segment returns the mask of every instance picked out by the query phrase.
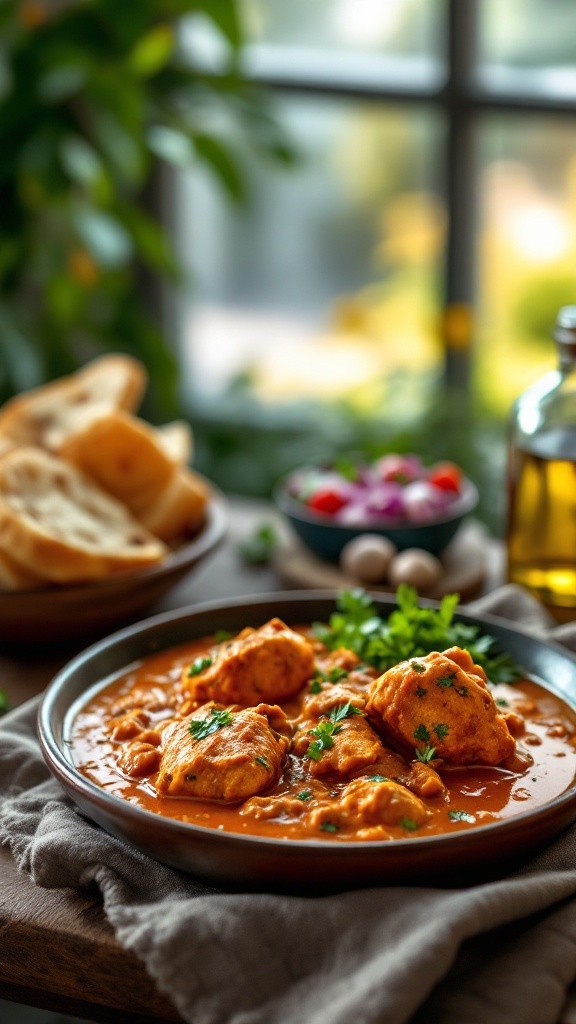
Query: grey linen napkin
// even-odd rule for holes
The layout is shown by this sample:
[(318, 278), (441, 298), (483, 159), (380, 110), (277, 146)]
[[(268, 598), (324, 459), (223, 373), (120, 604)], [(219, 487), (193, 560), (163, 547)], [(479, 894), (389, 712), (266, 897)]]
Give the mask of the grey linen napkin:
[[(576, 976), (576, 826), (518, 871), (498, 881), (452, 890), (421, 886), (384, 887), (320, 897), (223, 892), (141, 855), (80, 816), (45, 767), (34, 734), (37, 700), (8, 715), (0, 725), (0, 841), (10, 846), (20, 868), (44, 888), (99, 886), (106, 914), (120, 942), (140, 957), (157, 984), (190, 1024), (394, 1024), (410, 1021), (416, 1024), (556, 1024), (561, 1013), (572, 1019), (566, 1000)], [(535, 632), (555, 636), (576, 650), (576, 626), (551, 628), (552, 620), (528, 594), (509, 585), (469, 607), (512, 619)]]

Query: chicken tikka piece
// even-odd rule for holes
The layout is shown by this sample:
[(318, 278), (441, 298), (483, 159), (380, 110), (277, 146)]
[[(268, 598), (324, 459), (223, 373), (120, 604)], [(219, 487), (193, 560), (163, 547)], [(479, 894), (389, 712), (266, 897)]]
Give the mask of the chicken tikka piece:
[(434, 651), (426, 656), (400, 662), (377, 679), (369, 686), (366, 712), (378, 730), (395, 746), (404, 751), (410, 749), (423, 759), (440, 758), (449, 766), (475, 765), (497, 766), (515, 753), (515, 741), (486, 684), (486, 676), (482, 668), (474, 663), (469, 652), (454, 646), (442, 653)]
[(210, 702), (186, 718), (167, 727), (162, 736), (162, 755), (155, 787), (159, 794), (230, 803), (243, 801), (277, 782), (290, 744), (290, 724), (280, 707), (261, 703), (252, 708), (227, 707)]
[(184, 668), (181, 688), (194, 700), (202, 703), (211, 700), (224, 704), (239, 704), (246, 707), (263, 702), (281, 703), (295, 695), (314, 672), (314, 649), (304, 636), (286, 626), (279, 618), (274, 618), (258, 629), (246, 628), (235, 638), (212, 647), (206, 656), (195, 660), (191, 665)]
[(352, 772), (376, 762), (384, 753), (381, 740), (365, 719), (364, 710), (366, 699), (363, 694), (339, 685), (333, 685), (316, 695), (307, 696), (304, 701), (298, 730), (294, 738), (293, 751), (296, 756), (304, 758), (312, 775), (318, 778), (331, 774), (346, 778)]

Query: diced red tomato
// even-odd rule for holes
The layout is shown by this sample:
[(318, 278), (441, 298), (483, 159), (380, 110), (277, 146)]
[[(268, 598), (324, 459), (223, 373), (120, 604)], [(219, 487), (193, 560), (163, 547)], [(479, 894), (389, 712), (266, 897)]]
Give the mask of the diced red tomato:
[(320, 488), (309, 498), (307, 504), (310, 509), (328, 515), (332, 515), (339, 511), (346, 503), (346, 499), (335, 488)]
[(428, 482), (442, 490), (451, 492), (460, 493), (462, 481), (462, 475), (461, 471), (457, 465), (447, 461), (438, 463), (431, 468), (428, 477)]

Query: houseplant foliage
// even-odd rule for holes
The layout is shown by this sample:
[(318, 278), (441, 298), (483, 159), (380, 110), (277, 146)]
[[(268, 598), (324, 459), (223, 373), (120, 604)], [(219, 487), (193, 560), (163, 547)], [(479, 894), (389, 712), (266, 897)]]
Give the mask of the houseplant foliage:
[[(158, 414), (174, 411), (175, 364), (152, 313), (144, 284), (162, 275), (178, 282), (180, 273), (166, 233), (150, 206), (150, 193), (159, 160), (180, 166), (200, 160), (211, 169), (231, 197), (241, 201), (246, 190), (234, 140), (240, 136), (263, 153), (287, 160), (291, 157), (263, 96), (243, 80), (238, 67), (242, 36), (236, 0), (1, 0), (0, 11), (0, 402), (16, 391), (67, 372), (87, 358), (107, 350), (129, 351), (144, 359), (152, 374)], [(195, 67), (181, 45), (181, 28), (188, 15), (207, 20), (228, 54), (223, 67), (213, 74)]]

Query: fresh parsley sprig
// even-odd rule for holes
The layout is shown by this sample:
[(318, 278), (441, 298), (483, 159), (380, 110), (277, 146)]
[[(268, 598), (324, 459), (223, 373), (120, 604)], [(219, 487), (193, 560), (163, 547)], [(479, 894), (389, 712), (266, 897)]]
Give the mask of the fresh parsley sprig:
[(208, 716), (201, 719), (191, 719), (189, 726), (189, 732), (196, 741), (203, 739), (224, 727), (232, 724), (234, 718), (233, 713), (225, 709), (219, 709), (211, 708)]
[(457, 645), (468, 650), (475, 662), (481, 665), (492, 683), (512, 682), (521, 677), (521, 672), (509, 655), (495, 651), (496, 641), (491, 635), (481, 634), (479, 626), (454, 620), (454, 613), (460, 597), (456, 594), (444, 596), (438, 609), (419, 607), (417, 590), (406, 584), (400, 584), (396, 595), (397, 607), (386, 620), (380, 617), (370, 597), (361, 588), (342, 592), (337, 598), (337, 611), (332, 614), (328, 623), (314, 623), (313, 634), (331, 650), (342, 647), (352, 650), (362, 661), (375, 667), (382, 672), (405, 660), (422, 658), (433, 651), (442, 651)]

